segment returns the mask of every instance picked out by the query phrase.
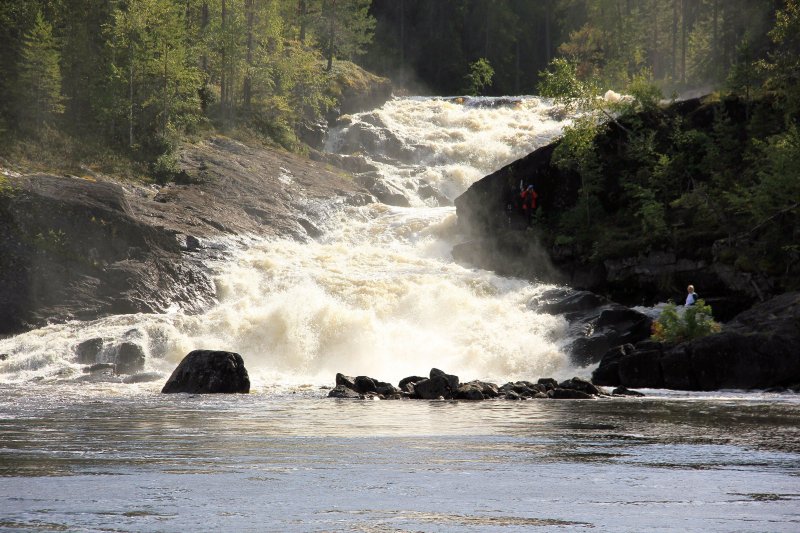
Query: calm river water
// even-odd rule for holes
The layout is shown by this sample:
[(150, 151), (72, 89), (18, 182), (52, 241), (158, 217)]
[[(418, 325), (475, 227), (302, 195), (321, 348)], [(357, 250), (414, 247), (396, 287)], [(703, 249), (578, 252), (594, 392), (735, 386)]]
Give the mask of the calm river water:
[(358, 532), (549, 531), (611, 531), (800, 532), (800, 401), (796, 395), (735, 394), (704, 396), (660, 393), (646, 399), (505, 402), (347, 401), (325, 399), (326, 391), (304, 387), (291, 392), (263, 391), (241, 396), (162, 396), (152, 386), (120, 393), (89, 385), (29, 389), (17, 386), (3, 387), (0, 403), (0, 529), (11, 531), (354, 531)]

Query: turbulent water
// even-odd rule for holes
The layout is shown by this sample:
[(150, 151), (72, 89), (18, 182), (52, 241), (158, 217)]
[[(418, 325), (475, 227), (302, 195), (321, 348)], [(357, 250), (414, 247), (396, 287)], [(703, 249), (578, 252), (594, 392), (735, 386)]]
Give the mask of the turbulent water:
[(430, 98), (393, 100), (377, 111), (351, 116), (348, 124), (331, 133), (331, 149), (340, 151), (357, 142), (371, 144), (373, 152), (362, 157), (379, 168), (380, 178), (402, 190), (416, 207), (400, 208), (377, 204), (346, 211), (330, 223), (326, 235), (315, 242), (250, 240), (246, 243), (230, 244), (232, 259), (219, 264), (216, 281), (219, 305), (200, 316), (187, 316), (177, 311), (161, 315), (118, 316), (91, 322), (56, 325), (0, 341), (0, 352), (9, 354), (8, 360), (0, 363), (0, 382), (87, 380), (75, 356), (75, 345), (91, 338), (107, 340), (101, 361), (113, 361), (115, 344), (124, 339), (142, 346), (147, 357), (147, 371), (168, 373), (188, 351), (199, 348), (232, 350), (242, 354), (256, 388), (276, 385), (331, 384), (336, 372), (363, 374), (394, 381), (438, 367), (470, 378), (505, 379), (541, 376), (569, 377), (571, 369), (559, 346), (563, 341), (564, 321), (558, 317), (535, 314), (526, 307), (532, 296), (545, 288), (456, 265), (449, 256), (454, 237), (455, 213), (453, 207), (432, 207), (416, 194), (422, 184), (436, 187), (452, 199), (479, 178), (535, 149), (558, 133), (562, 124), (548, 117), (549, 106), (534, 98), (506, 100), (477, 99), (471, 104)]
[[(551, 118), (549, 105), (535, 98), (475, 99), (397, 98), (378, 110), (349, 117), (331, 134), (328, 150), (361, 156), (383, 182), (405, 195), (413, 207), (366, 206), (343, 212), (312, 242), (248, 239), (225, 243), (228, 257), (215, 263), (218, 304), (199, 317), (180, 313), (116, 316), (87, 323), (57, 324), (0, 341), (0, 442), (0, 530), (137, 531), (608, 531), (800, 531), (800, 402), (795, 395), (726, 392), (707, 396), (651, 390), (644, 400), (500, 402), (342, 401), (324, 398), (336, 372), (366, 374), (391, 382), (438, 367), (467, 379), (511, 380), (588, 375), (588, 369), (574, 368), (563, 352), (567, 325), (562, 317), (536, 314), (527, 303), (547, 287), (453, 264), (449, 251), (456, 240), (454, 208), (439, 206), (441, 197), (454, 198), (476, 180), (557, 136), (564, 124)], [(185, 354), (200, 347), (240, 352), (254, 384), (251, 395), (201, 397), (158, 394), (165, 378)], [(141, 346), (147, 357), (145, 371), (158, 380), (128, 385), (109, 373), (86, 374), (74, 348), (93, 337), (105, 340), (99, 361), (113, 361), (117, 344), (124, 340)]]

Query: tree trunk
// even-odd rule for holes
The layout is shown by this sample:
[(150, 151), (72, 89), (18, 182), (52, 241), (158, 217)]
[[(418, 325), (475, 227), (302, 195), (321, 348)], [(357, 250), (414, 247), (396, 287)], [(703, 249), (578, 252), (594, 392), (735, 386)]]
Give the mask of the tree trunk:
[(253, 67), (253, 31), (255, 15), (254, 4), (254, 0), (245, 0), (245, 4), (247, 28), (247, 44), (246, 59), (247, 69), (243, 84), (243, 92), (244, 108), (249, 112), (251, 108), (252, 92), (252, 77), (251, 75)]
[(307, 27), (307, 23), (308, 9), (307, 0), (299, 0), (298, 5), (298, 9), (300, 21), (300, 30), (299, 39), (301, 43), (305, 44), (306, 35)]
[(227, 17), (227, 9), (226, 0), (221, 0), (221, 17), (222, 39), (223, 42), (221, 50), (220, 89), (220, 109), (223, 122), (227, 122), (228, 114), (228, 97), (227, 83), (228, 85), (227, 74), (226, 48), (227, 34), (226, 36)]
[(129, 147), (133, 149), (134, 143), (134, 127), (133, 129), (134, 101), (133, 99), (134, 75), (133, 54), (131, 50), (129, 70), (129, 111), (128, 115), (129, 125)]
[(162, 135), (166, 135), (169, 115), (168, 92), (168, 47), (165, 40), (164, 47), (164, 71), (163, 94), (163, 112), (162, 131)]
[(686, 84), (686, 63), (687, 41), (687, 18), (688, 4), (687, 0), (681, 0), (682, 13), (681, 14), (681, 83)]
[(672, 33), (672, 39), (671, 43), (672, 47), (671, 75), (673, 82), (677, 77), (677, 54), (678, 32), (678, 18), (679, 14), (678, 5), (680, 0), (673, 0), (673, 10)]
[[(207, 29), (209, 22), (210, 15), (209, 14), (209, 9), (208, 2), (204, 1), (202, 5), (201, 12), (201, 33), (205, 38), (205, 33)], [(203, 45), (203, 53), (201, 59), (201, 68), (207, 80), (208, 76), (208, 63), (207, 46)]]
[(719, 74), (719, 69), (720, 59), (718, 56), (719, 52), (718, 37), (718, 11), (719, 5), (718, 0), (714, 0), (713, 5), (713, 21), (712, 44), (712, 52), (711, 56), (712, 64), (712, 68), (715, 78), (717, 78)]
[(326, 71), (331, 72), (334, 54), (334, 50), (336, 30), (336, 23), (335, 19), (336, 15), (336, 0), (329, 0), (329, 26), (327, 50), (327, 62)]
[(658, 0), (653, 0), (652, 8), (653, 40), (652, 48), (653, 60), (653, 75), (655, 79), (660, 79), (661, 75), (659, 40), (659, 11)]

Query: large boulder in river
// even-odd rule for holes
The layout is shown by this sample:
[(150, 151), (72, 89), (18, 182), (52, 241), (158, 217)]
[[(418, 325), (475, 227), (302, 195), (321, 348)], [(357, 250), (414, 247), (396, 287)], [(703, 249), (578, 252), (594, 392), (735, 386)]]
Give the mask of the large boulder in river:
[(734, 320), (724, 326), (722, 332), (674, 346), (668, 346), (650, 342), (641, 342), (631, 351), (629, 347), (609, 351), (593, 375), (593, 381), (605, 385), (620, 385), (628, 387), (649, 387), (681, 390), (762, 389), (800, 384), (800, 304), (800, 292), (792, 292), (774, 298), (738, 315)]
[(460, 381), (458, 376), (448, 374), (438, 369), (434, 368), (430, 371), (429, 378), (415, 383), (414, 386), (414, 397), (416, 398), (429, 400), (442, 398), (447, 399), (451, 399), (455, 397), (459, 388)]
[(191, 352), (185, 357), (174, 371), (162, 389), (162, 393), (192, 393), (196, 394), (209, 393), (248, 393), (250, 388), (250, 381), (241, 356), (232, 352), (207, 350), (196, 350)]

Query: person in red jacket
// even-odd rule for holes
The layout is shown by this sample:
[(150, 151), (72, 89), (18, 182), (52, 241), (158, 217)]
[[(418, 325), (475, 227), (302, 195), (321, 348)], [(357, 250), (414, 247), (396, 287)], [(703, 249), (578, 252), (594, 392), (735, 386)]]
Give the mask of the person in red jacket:
[(533, 185), (531, 184), (521, 192), (522, 205), (522, 209), (528, 225), (529, 227), (531, 224), (533, 215), (536, 209), (538, 196)]

